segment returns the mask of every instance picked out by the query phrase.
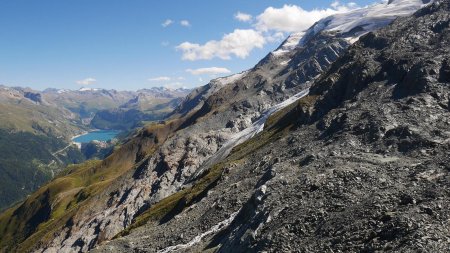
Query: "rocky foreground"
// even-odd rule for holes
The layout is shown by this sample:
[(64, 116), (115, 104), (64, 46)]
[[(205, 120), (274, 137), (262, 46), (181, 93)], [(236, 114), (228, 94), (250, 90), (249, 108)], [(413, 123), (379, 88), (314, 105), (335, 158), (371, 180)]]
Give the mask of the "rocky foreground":
[(293, 106), (273, 116), (262, 133), (234, 149), (229, 157), (217, 166), (223, 169), (218, 180), (195, 201), (180, 204), (161, 220), (150, 222), (98, 247), (94, 252), (186, 252), (380, 252), (450, 252), (450, 100), (450, 1), (438, 1), (409, 17), (399, 19), (389, 26), (363, 37), (311, 87), (309, 96), (302, 98)]

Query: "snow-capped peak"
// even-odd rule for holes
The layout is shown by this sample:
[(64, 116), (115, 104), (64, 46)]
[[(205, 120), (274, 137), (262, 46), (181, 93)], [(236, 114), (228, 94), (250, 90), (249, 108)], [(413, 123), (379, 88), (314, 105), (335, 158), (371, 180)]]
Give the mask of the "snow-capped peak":
[(234, 82), (235, 81), (239, 79), (240, 79), (246, 75), (249, 71), (246, 71), (236, 74), (225, 77), (221, 77), (214, 80), (211, 80), (214, 82), (218, 84), (222, 87)]
[(306, 32), (305, 36), (301, 39), (300, 44), (301, 45), (310, 37), (322, 31), (330, 31), (342, 33), (342, 35), (347, 34), (345, 37), (351, 42), (356, 41), (360, 36), (385, 26), (389, 24), (398, 17), (411, 15), (412, 14), (432, 1), (430, 0), (389, 0), (391, 1), (371, 5), (363, 8), (353, 10), (346, 13), (333, 15), (323, 19), (318, 22)]
[(67, 89), (58, 89), (56, 92), (59, 94), (62, 94), (68, 92), (70, 91)]
[(388, 0), (387, 3), (388, 5), (395, 4), (395, 5), (404, 4), (404, 2), (422, 2), (422, 4), (427, 4), (432, 2), (432, 0)]
[(291, 34), (281, 45), (279, 48), (272, 52), (272, 54), (278, 56), (286, 53), (298, 46), (302, 46), (313, 36), (323, 31), (330, 31), (339, 33), (351, 43), (356, 42), (360, 36), (385, 26), (389, 24), (398, 17), (411, 15), (412, 14), (429, 3), (433, 2), (433, 0), (385, 0), (383, 2), (356, 9), (343, 13), (332, 15), (321, 20), (315, 23), (312, 27), (305, 31)]
[(78, 91), (82, 92), (91, 91), (97, 91), (100, 89), (95, 88), (83, 87), (78, 90)]
[(273, 53), (275, 55), (283, 54), (288, 52), (294, 49), (299, 43), (302, 37), (304, 36), (305, 32), (298, 32), (290, 35)]

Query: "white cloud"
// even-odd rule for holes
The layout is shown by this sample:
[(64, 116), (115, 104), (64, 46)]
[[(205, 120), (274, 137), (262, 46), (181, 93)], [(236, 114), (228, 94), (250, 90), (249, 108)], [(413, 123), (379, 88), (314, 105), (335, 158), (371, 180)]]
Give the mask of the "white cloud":
[(261, 33), (251, 29), (243, 30), (237, 28), (234, 32), (224, 35), (220, 41), (212, 40), (202, 45), (189, 42), (185, 42), (177, 46), (176, 49), (182, 51), (183, 53), (182, 59), (191, 61), (200, 60), (207, 60), (215, 58), (226, 59), (231, 59), (232, 55), (243, 59), (247, 57), (254, 48), (262, 48), (266, 42), (265, 38)]
[(156, 82), (169, 81), (171, 80), (171, 78), (166, 76), (160, 76), (162, 77), (157, 77), (148, 79), (148, 81)]
[(164, 47), (166, 47), (170, 45), (171, 44), (167, 41), (163, 41), (162, 43), (161, 41), (161, 45)]
[(281, 8), (268, 7), (264, 12), (257, 17), (255, 26), (258, 30), (263, 31), (294, 32), (298, 32), (306, 30), (316, 22), (325, 17), (335, 14), (345, 12), (357, 6), (354, 2), (346, 5), (343, 5), (336, 1), (332, 3), (332, 8), (322, 9), (316, 9), (309, 11), (305, 10), (298, 6), (294, 5), (285, 5)]
[(251, 21), (253, 17), (252, 16), (252, 15), (241, 12), (239, 12), (235, 14), (234, 18), (239, 21), (243, 22), (247, 22)]
[(182, 59), (191, 61), (202, 60), (210, 60), (214, 58), (219, 58), (225, 60), (229, 60), (233, 56), (244, 59), (256, 48), (263, 48), (266, 43), (273, 43), (283, 41), (288, 33), (304, 31), (321, 19), (334, 14), (343, 13), (358, 7), (356, 3), (350, 2), (346, 4), (342, 4), (338, 1), (334, 1), (329, 8), (321, 9), (316, 9), (308, 11), (296, 5), (285, 5), (280, 8), (269, 7), (262, 13), (254, 18), (249, 14), (239, 12), (233, 17), (240, 21), (252, 23), (253, 29), (236, 29), (231, 33), (226, 34), (219, 40), (211, 40), (203, 44), (188, 42), (183, 42), (176, 47), (177, 51), (182, 51)]
[(97, 80), (93, 78), (90, 77), (82, 80), (76, 81), (77, 84), (82, 85), (90, 85), (96, 82)]
[(354, 2), (350, 2), (346, 4), (341, 4), (340, 1), (336, 0), (331, 4), (331, 6), (332, 8), (339, 11), (343, 11), (344, 12), (354, 8), (356, 8), (359, 6)]
[(352, 9), (357, 8), (358, 8), (358, 4), (354, 2), (349, 2), (347, 5), (348, 7)]
[(186, 27), (190, 27), (191, 25), (189, 21), (187, 20), (182, 20), (181, 22), (180, 20), (180, 25)]
[(214, 67), (211, 67), (207, 68), (191, 69), (187, 69), (186, 72), (188, 72), (194, 75), (203, 75), (210, 74), (208, 75), (226, 74), (231, 73), (231, 71), (226, 68)]
[(173, 20), (169, 19), (166, 20), (161, 24), (164, 28), (169, 26), (173, 24), (175, 22)]
[(272, 33), (266, 34), (266, 40), (267, 42), (272, 43), (280, 42), (286, 39), (286, 37), (285, 33), (281, 32), (276, 32)]

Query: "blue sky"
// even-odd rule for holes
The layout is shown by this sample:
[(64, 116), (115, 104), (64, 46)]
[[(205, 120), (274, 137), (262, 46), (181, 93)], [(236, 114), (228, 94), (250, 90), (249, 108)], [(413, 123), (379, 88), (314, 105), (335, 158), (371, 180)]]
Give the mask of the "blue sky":
[[(144, 0), (79, 0), (75, 1), (63, 0), (0, 0), (0, 84), (12, 86), (25, 86), (41, 90), (49, 87), (77, 89), (83, 86), (129, 90), (157, 86), (180, 87), (193, 87), (206, 84), (212, 77), (228, 75), (250, 68), (270, 51), (276, 48), (291, 31), (304, 29), (321, 16), (369, 4), (377, 0), (357, 0), (336, 2), (327, 0), (302, 1), (272, 0), (223, 0), (219, 1), (203, 0), (166, 0), (162, 1)], [(280, 21), (280, 17), (291, 17)]]

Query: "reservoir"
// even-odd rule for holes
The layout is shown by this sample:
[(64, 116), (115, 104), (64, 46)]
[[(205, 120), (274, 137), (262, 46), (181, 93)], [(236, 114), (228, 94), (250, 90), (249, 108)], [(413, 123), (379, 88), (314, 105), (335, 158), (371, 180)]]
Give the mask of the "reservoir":
[(78, 143), (88, 143), (95, 140), (100, 141), (108, 141), (116, 137), (121, 131), (115, 130), (101, 130), (97, 131), (93, 131), (83, 135), (77, 137), (73, 139), (73, 142)]

